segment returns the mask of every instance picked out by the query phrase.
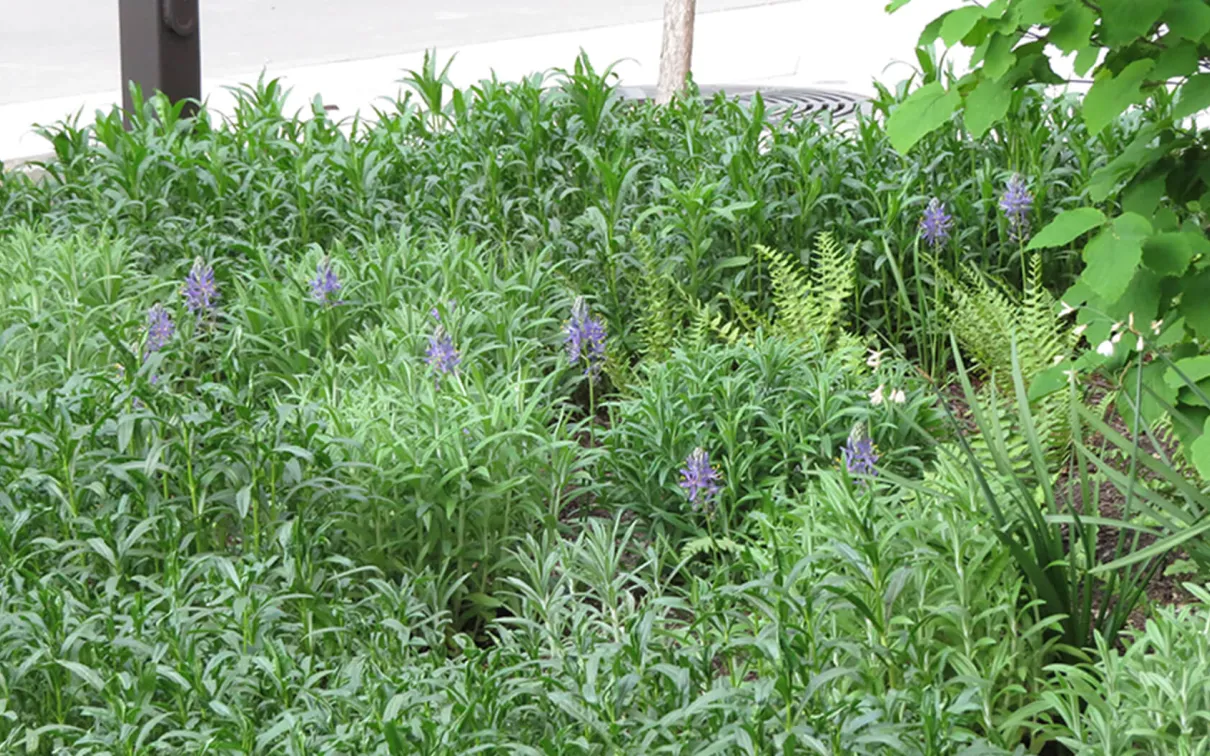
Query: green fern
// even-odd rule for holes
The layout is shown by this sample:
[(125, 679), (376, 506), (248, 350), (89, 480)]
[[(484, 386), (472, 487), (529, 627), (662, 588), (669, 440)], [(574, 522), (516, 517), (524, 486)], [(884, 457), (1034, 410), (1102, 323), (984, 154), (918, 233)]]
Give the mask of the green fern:
[(1018, 333), (1019, 350), (1022, 360), (1022, 372), (1028, 376), (1034, 375), (1069, 357), (1075, 348), (1078, 340), (1074, 330), (1065, 323), (1059, 315), (1059, 303), (1044, 286), (1041, 255), (1035, 254), (1030, 258), (1030, 267), (1020, 310), (1021, 317)]
[(744, 302), (732, 296), (728, 296), (727, 301), (735, 318), (737, 326), (746, 331), (752, 332), (758, 330), (770, 331), (774, 326), (768, 317), (758, 312)]
[(826, 342), (831, 341), (838, 329), (845, 302), (852, 295), (855, 276), (855, 256), (837, 243), (831, 233), (825, 232), (818, 236), (809, 276), (786, 254), (760, 245), (756, 247), (758, 253), (766, 262), (772, 282), (777, 331), (790, 338), (802, 339), (816, 337)]
[(830, 231), (818, 235), (812, 268), (811, 285), (811, 294), (818, 304), (819, 318), (816, 328), (826, 334), (832, 334), (840, 325), (846, 302), (853, 294), (856, 275), (856, 256), (837, 243)]
[(950, 298), (950, 304), (943, 309), (943, 316), (965, 352), (970, 355), (986, 373), (1002, 375), (1011, 385), (1011, 336), (1020, 313), (1019, 306), (1001, 284), (986, 277), (980, 269), (968, 264), (957, 278), (942, 268), (936, 268), (937, 274), (946, 285)]
[(744, 552), (744, 547), (730, 538), (720, 537), (700, 536), (689, 541), (682, 547), (680, 556), (683, 561), (687, 561), (701, 554), (710, 552), (715, 553), (727, 553), (738, 554)]
[(632, 236), (639, 265), (640, 277), (636, 286), (640, 312), (638, 327), (641, 343), (641, 354), (644, 359), (664, 360), (674, 345), (678, 326), (681, 320), (681, 313), (673, 306), (672, 285), (669, 277), (661, 268), (655, 254), (654, 245), (645, 237), (637, 233)]
[(693, 301), (691, 304), (694, 314), (686, 339), (686, 343), (690, 350), (697, 351), (705, 349), (711, 342), (711, 337), (714, 319), (710, 310), (699, 302)]
[[(965, 266), (957, 278), (938, 267), (937, 273), (947, 286), (951, 301), (943, 310), (944, 317), (964, 351), (974, 359), (980, 369), (995, 381), (1003, 396), (1012, 396), (1012, 345), (1015, 338), (1021, 372), (1027, 383), (1039, 374), (1071, 356), (1078, 339), (1076, 332), (1059, 316), (1059, 304), (1043, 285), (1041, 258), (1035, 254), (1029, 261), (1029, 269), (1023, 293), (1015, 294), (1003, 282), (990, 278), (973, 265)], [(1058, 455), (1067, 449), (1071, 441), (1067, 391), (1056, 391), (1034, 402), (1035, 420), (1040, 437), (1046, 440), (1051, 452)]]
[(788, 336), (805, 338), (822, 319), (819, 303), (813, 296), (809, 279), (785, 253), (757, 244), (756, 251), (767, 264), (773, 288), (773, 300), (776, 312), (778, 330)]
[(724, 297), (732, 314), (730, 319), (693, 298), (674, 282), (668, 281), (668, 288), (677, 292), (681, 300), (687, 302), (692, 321), (685, 342), (692, 348), (702, 348), (710, 342), (711, 335), (729, 345), (746, 340), (753, 333), (760, 330), (797, 340), (817, 339), (827, 346), (839, 345), (856, 353), (861, 342), (841, 329), (845, 303), (854, 291), (856, 266), (854, 253), (838, 245), (830, 233), (819, 235), (814, 254), (812, 272), (808, 274), (788, 255), (757, 244), (756, 251), (767, 264), (773, 288), (774, 317), (765, 316), (737, 298)]
[(748, 333), (740, 325), (733, 321), (727, 321), (721, 313), (714, 316), (710, 323), (711, 328), (723, 342), (729, 345), (734, 345), (747, 337)]

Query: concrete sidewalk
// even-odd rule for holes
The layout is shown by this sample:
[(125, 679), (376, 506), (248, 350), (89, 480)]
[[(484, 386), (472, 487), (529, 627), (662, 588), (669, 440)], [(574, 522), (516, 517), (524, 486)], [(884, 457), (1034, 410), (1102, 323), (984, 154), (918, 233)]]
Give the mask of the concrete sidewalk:
[[(883, 11), (885, 0), (803, 0), (699, 14), (695, 37), (694, 76), (701, 83), (808, 86), (868, 93), (875, 77), (892, 83), (906, 77), (918, 32), (936, 15), (959, 4), (960, 0), (917, 0), (891, 17)], [(653, 83), (657, 78), (661, 22), (649, 21), (602, 28), (468, 45), (437, 50), (441, 63), (456, 54), (449, 73), (456, 86), (467, 86), (494, 73), (505, 81), (556, 67), (570, 67), (582, 48), (599, 70), (614, 62), (621, 81), (628, 84)], [(359, 112), (372, 115), (371, 106), (400, 93), (402, 71), (420, 68), (424, 52), (275, 70), (268, 67), (266, 75), (281, 78), (292, 91), (288, 107), (305, 111), (316, 94), (337, 108), (332, 116), (344, 118)], [(97, 109), (108, 110), (121, 100), (116, 85), (111, 91), (0, 105), (0, 157), (8, 163), (48, 153), (49, 145), (30, 130), (33, 123), (51, 124), (77, 112), (88, 123)], [(260, 72), (252, 70), (243, 75), (204, 80), (204, 94), (211, 109), (228, 113), (233, 100), (226, 87), (255, 81)]]

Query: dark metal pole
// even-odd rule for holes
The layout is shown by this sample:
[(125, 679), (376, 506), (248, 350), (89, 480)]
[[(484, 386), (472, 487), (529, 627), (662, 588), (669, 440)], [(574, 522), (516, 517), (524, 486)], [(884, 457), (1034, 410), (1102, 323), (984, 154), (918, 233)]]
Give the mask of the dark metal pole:
[[(130, 112), (132, 105), (129, 83), (134, 82), (141, 87), (144, 97), (150, 97), (155, 91), (162, 91), (173, 103), (183, 100), (201, 101), (201, 74), (198, 0), (119, 0), (119, 9), (123, 95), (124, 108)], [(183, 115), (196, 114), (196, 105), (192, 102), (185, 106)]]

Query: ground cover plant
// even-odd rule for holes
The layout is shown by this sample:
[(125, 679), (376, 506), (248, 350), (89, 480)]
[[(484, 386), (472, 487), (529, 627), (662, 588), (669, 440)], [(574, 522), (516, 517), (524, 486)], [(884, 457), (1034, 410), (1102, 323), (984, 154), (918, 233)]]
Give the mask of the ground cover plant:
[[(288, 115), (277, 81), (243, 88), (229, 121), (204, 109), (191, 121), (162, 99), (137, 100), (127, 130), (118, 112), (45, 130), (57, 154), (41, 180), (0, 177), (0, 751), (26, 754), (907, 753), (1193, 752), (1205, 732), (1202, 688), (1208, 496), (1184, 449), (1137, 411), (1140, 384), (1072, 366), (1095, 344), (1061, 298), (1084, 270), (1078, 254), (1037, 249), (1035, 230), (1093, 201), (1090, 179), (1157, 122), (1143, 111), (1089, 130), (1080, 100), (1023, 87), (1002, 99), (1012, 117), (990, 136), (953, 121), (899, 153), (894, 124), (917, 95), (887, 90), (854, 122), (792, 121), (764, 108), (688, 94), (665, 107), (625, 102), (586, 58), (549, 75), (453, 90), (433, 58), (407, 77), (408, 94), (369, 121), (334, 123), (323, 109)], [(1157, 583), (1188, 580), (1184, 607), (1159, 607)], [(943, 72), (922, 55), (925, 78)]]

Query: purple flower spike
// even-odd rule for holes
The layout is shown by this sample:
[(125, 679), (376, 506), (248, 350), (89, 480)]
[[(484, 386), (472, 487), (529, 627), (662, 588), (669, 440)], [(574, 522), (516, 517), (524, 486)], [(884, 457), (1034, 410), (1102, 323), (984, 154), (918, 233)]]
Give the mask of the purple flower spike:
[(1029, 216), (1032, 206), (1033, 198), (1028, 189), (1023, 178), (1018, 174), (1013, 174), (1006, 185), (1005, 191), (1000, 200), (999, 207), (1004, 213), (1008, 222), (1010, 238), (1016, 242), (1023, 242), (1030, 234), (1030, 220)]
[[(878, 456), (875, 451), (873, 442), (865, 432), (863, 425), (858, 424), (850, 434), (846, 444), (841, 448), (842, 458), (847, 472), (851, 475), (872, 476), (877, 475), (877, 466)], [(859, 483), (864, 486), (864, 480)]]
[(332, 297), (340, 291), (341, 283), (331, 265), (329, 259), (325, 257), (317, 266), (316, 278), (309, 282), (313, 299), (322, 304), (340, 304)]
[(582, 360), (586, 363), (585, 374), (595, 379), (602, 368), (606, 354), (606, 331), (601, 320), (590, 315), (588, 306), (582, 297), (577, 297), (573, 304), (570, 318), (565, 328), (565, 342), (568, 352), (569, 363), (576, 364)]
[(215, 302), (218, 298), (218, 293), (213, 268), (204, 264), (201, 258), (197, 258), (185, 280), (183, 288), (183, 294), (187, 308), (191, 312), (201, 316), (214, 310)]
[(953, 218), (946, 210), (946, 205), (937, 198), (932, 198), (929, 203), (920, 221), (920, 230), (921, 236), (926, 242), (935, 248), (940, 246), (950, 239), (950, 230), (953, 224)]
[(708, 453), (702, 448), (698, 447), (687, 458), (685, 465), (680, 471), (682, 479), (679, 485), (685, 490), (692, 508), (697, 511), (704, 507), (708, 507), (720, 490), (719, 485), (720, 475), (711, 465)]
[(442, 375), (448, 375), (456, 373), (461, 358), (450, 336), (442, 325), (438, 325), (429, 339), (429, 343), (426, 353), (426, 364), (436, 369), (438, 382)]
[(144, 351), (144, 360), (151, 354), (160, 350), (171, 340), (175, 332), (174, 324), (169, 314), (158, 302), (149, 310), (148, 317), (147, 336)]

